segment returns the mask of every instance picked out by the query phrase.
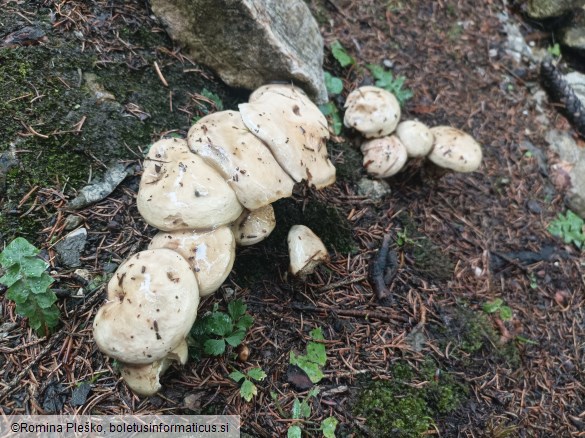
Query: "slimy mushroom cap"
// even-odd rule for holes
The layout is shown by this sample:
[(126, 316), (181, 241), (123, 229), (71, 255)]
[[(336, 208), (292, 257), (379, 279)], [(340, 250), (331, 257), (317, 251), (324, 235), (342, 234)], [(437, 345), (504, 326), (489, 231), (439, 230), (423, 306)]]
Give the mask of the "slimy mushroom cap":
[(161, 232), (154, 236), (148, 249), (166, 248), (177, 252), (187, 260), (195, 274), (199, 287), (199, 294), (203, 297), (211, 294), (219, 288), (231, 271), (235, 258), (235, 240), (232, 231), (225, 225), (214, 230), (203, 232), (188, 230), (169, 232)]
[(354, 128), (367, 138), (380, 137), (386, 136), (393, 132), (398, 124), (401, 116), (401, 111), (399, 102), (393, 94), (381, 88), (373, 86), (364, 86), (358, 88), (350, 93), (346, 100), (345, 106), (344, 125), (350, 128)]
[(190, 151), (185, 140), (173, 138), (161, 140), (153, 144), (144, 162), (144, 169), (137, 197), (137, 206), (140, 213), (147, 223), (161, 230), (170, 231), (188, 229), (209, 229), (233, 222), (241, 213), (243, 209), (234, 192), (223, 178), (201, 158)]
[(238, 105), (243, 122), (250, 131), (268, 145), (280, 166), (297, 182), (304, 180), (318, 188), (322, 188), (335, 182), (335, 168), (329, 159), (326, 144), (329, 134), (327, 120), (316, 105), (297, 87), (280, 85), (279, 87), (289, 87), (290, 92), (266, 91), (257, 94), (253, 92), (254, 101)]
[(367, 141), (362, 144), (361, 149), (363, 156), (363, 166), (369, 174), (377, 178), (387, 178), (392, 176), (399, 172), (404, 166), (407, 160), (407, 151), (405, 147), (395, 134), (394, 135), (378, 138)]
[(425, 156), (429, 154), (432, 148), (434, 141), (434, 137), (429, 128), (423, 123), (416, 120), (407, 120), (399, 123), (396, 129), (396, 135), (405, 147), (407, 152), (408, 156), (412, 158)]
[(250, 211), (246, 210), (242, 214), (232, 225), (232, 230), (235, 236), (236, 244), (240, 246), (247, 246), (255, 244), (267, 238), (274, 229), (276, 225), (274, 210), (271, 204), (260, 209)]
[(458, 172), (472, 172), (478, 169), (482, 160), (482, 149), (479, 143), (473, 139), (470, 135), (458, 129), (447, 126), (438, 126), (430, 129), (434, 137), (434, 143), (432, 151), (428, 156), (429, 160), (440, 167)]
[(143, 251), (135, 254), (122, 263), (108, 284), (107, 291), (108, 302), (100, 308), (94, 320), (93, 327), (94, 338), (100, 350), (105, 354), (123, 363), (141, 365), (149, 364), (164, 358), (184, 341), (196, 318), (199, 301), (199, 293), (196, 278), (188, 262), (178, 253), (169, 249), (157, 249)]
[(249, 210), (259, 209), (279, 199), (291, 196), (294, 182), (279, 165), (268, 147), (257, 137), (250, 132), (244, 124), (239, 113), (234, 111), (222, 111), (205, 116), (192, 126), (188, 134), (188, 142), (190, 150), (202, 158), (211, 166), (220, 173), (234, 191), (240, 203)]

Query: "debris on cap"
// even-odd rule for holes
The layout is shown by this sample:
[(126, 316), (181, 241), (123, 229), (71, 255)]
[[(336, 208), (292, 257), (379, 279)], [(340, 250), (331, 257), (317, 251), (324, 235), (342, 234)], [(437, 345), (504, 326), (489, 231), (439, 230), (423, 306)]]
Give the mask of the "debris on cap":
[(223, 178), (200, 157), (190, 151), (185, 140), (175, 138), (161, 140), (153, 144), (144, 162), (144, 169), (137, 197), (137, 206), (140, 213), (147, 223), (163, 231), (169, 231), (189, 229), (209, 229), (233, 222), (241, 213), (243, 209), (234, 192)]
[(392, 176), (399, 172), (404, 166), (407, 160), (407, 151), (405, 147), (395, 134), (394, 135), (378, 138), (367, 141), (362, 144), (361, 149), (363, 156), (363, 166), (369, 174), (377, 178), (387, 178)]
[(482, 150), (480, 144), (468, 134), (458, 129), (447, 126), (438, 126), (430, 129), (434, 137), (434, 143), (432, 151), (427, 158), (436, 165), (445, 169), (449, 169), (458, 172), (472, 172), (478, 169), (482, 160)]
[(200, 297), (208, 296), (217, 290), (229, 275), (235, 259), (235, 238), (229, 226), (222, 226), (214, 230), (201, 232), (193, 230), (187, 230), (171, 232), (160, 232), (154, 236), (147, 249), (167, 248), (177, 252), (187, 260), (195, 274), (198, 283)]
[(268, 145), (274, 156), (282, 168), (297, 182), (304, 180), (318, 189), (333, 184), (335, 180), (335, 168), (329, 159), (326, 144), (329, 137), (329, 131), (326, 118), (315, 104), (299, 88), (287, 85), (278, 85), (280, 91), (263, 90), (263, 92), (253, 93), (254, 100), (248, 103), (240, 104), (239, 108), (243, 122), (250, 131)]
[(367, 138), (382, 137), (387, 136), (395, 130), (399, 122), (401, 115), (401, 111), (399, 102), (393, 94), (381, 88), (373, 86), (364, 86), (356, 89), (349, 94), (346, 100), (345, 106), (344, 125), (349, 128), (353, 128), (358, 131)]
[(192, 126), (188, 134), (188, 143), (190, 150), (202, 158), (211, 166), (220, 173), (234, 191), (240, 203), (249, 210), (255, 210), (265, 206), (279, 199), (291, 196), (294, 182), (280, 166), (266, 145), (246, 128), (239, 113), (234, 111), (222, 111), (205, 116)]

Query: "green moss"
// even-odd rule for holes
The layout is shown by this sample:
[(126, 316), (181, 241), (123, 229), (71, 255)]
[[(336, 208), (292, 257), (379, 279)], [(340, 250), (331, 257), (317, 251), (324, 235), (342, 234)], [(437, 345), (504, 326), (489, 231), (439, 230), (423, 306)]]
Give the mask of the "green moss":
[[(393, 379), (389, 381), (377, 381), (370, 384), (360, 394), (353, 414), (367, 418), (366, 425), (371, 436), (382, 437), (390, 437), (413, 438), (422, 436), (433, 426), (435, 418), (450, 413), (458, 408), (467, 395), (465, 387), (456, 381), (452, 375), (445, 373), (436, 378), (437, 364), (429, 358), (423, 365), (420, 372), (412, 368), (405, 362), (399, 362), (393, 365), (392, 369)], [(425, 384), (412, 385), (423, 380)]]
[[(133, 152), (145, 147), (162, 132), (172, 129), (187, 130), (190, 125), (189, 116), (178, 109), (192, 106), (190, 94), (206, 88), (216, 93), (229, 105), (235, 105), (235, 98), (228, 95), (227, 89), (206, 80), (196, 73), (183, 71), (183, 67), (176, 62), (168, 62), (154, 47), (168, 45), (167, 37), (162, 33), (154, 33), (142, 28), (127, 28), (122, 32), (130, 43), (144, 48), (138, 58), (147, 60), (147, 64), (130, 68), (132, 60), (112, 54), (113, 63), (98, 63), (96, 56), (89, 51), (81, 52), (79, 42), (53, 32), (50, 25), (45, 25), (48, 41), (42, 45), (0, 49), (0, 124), (3, 134), (0, 138), (0, 236), (9, 241), (17, 235), (35, 236), (30, 240), (36, 243), (36, 233), (51, 219), (52, 212), (36, 211), (26, 218), (19, 217), (30, 208), (35, 200), (34, 196), (20, 208), (16, 208), (23, 196), (34, 186), (54, 188), (60, 190), (66, 185), (66, 195), (73, 195), (73, 189), (80, 189), (86, 182), (90, 173), (96, 178), (103, 169), (101, 163), (108, 165), (113, 161), (137, 159)], [(115, 101), (101, 99), (88, 87), (83, 75), (90, 72), (97, 76), (96, 82), (115, 97)], [(164, 87), (151, 66), (156, 57), (170, 86)], [(14, 18), (3, 16), (1, 11), (0, 16), (9, 25), (17, 27), (21, 24), (10, 22)], [(173, 110), (169, 108), (172, 94)], [(28, 127), (42, 135), (35, 135)], [(80, 126), (79, 132), (71, 132)], [(137, 108), (142, 112), (131, 112)]]
[(520, 363), (519, 352), (513, 341), (505, 344), (500, 344), (500, 335), (496, 330), (490, 317), (481, 311), (474, 311), (461, 304), (448, 318), (448, 324), (444, 327), (435, 327), (434, 331), (441, 346), (446, 347), (449, 343), (454, 354), (464, 361), (463, 365), (468, 365), (478, 357), (487, 358), (493, 361), (506, 363), (514, 367)]

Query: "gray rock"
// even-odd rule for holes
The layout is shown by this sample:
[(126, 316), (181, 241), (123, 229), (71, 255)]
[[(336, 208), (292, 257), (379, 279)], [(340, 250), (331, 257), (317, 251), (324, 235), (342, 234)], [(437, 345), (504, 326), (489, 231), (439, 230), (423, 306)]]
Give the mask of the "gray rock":
[(527, 3), (527, 12), (530, 17), (538, 19), (558, 17), (574, 9), (580, 8), (585, 5), (585, 0), (529, 0)]
[(566, 81), (573, 89), (577, 97), (584, 106), (585, 104), (585, 74), (578, 72), (572, 72), (563, 76)]
[(280, 81), (292, 82), (302, 87), (320, 104), (327, 100), (323, 69), (323, 41), (317, 24), (306, 4), (301, 0), (274, 1), (270, 0), (151, 0), (152, 9), (166, 27), (171, 37), (185, 47), (194, 60), (212, 68), (226, 84), (235, 87), (254, 89), (269, 82)]
[(68, 207), (72, 209), (79, 209), (103, 199), (113, 192), (118, 185), (128, 176), (133, 174), (132, 166), (128, 166), (121, 163), (118, 163), (107, 169), (107, 170), (100, 181), (90, 184), (82, 188), (79, 193), (78, 196), (69, 202)]
[(375, 200), (379, 200), (391, 193), (391, 189), (388, 183), (382, 180), (374, 180), (367, 178), (362, 178), (357, 184), (357, 191), (359, 195), (368, 197), (370, 199)]
[(81, 265), (80, 258), (81, 252), (85, 246), (87, 238), (87, 230), (84, 228), (80, 228), (66, 235), (63, 239), (54, 246), (55, 249), (58, 254), (63, 265), (67, 267), (77, 267)]
[(550, 130), (546, 136), (546, 140), (554, 151), (559, 155), (560, 162), (551, 168), (551, 171), (560, 177), (564, 191), (565, 201), (568, 207), (576, 214), (585, 219), (585, 150), (579, 147), (572, 137), (567, 133), (556, 130)]
[(79, 216), (75, 215), (69, 215), (65, 220), (65, 224), (64, 228), (66, 231), (70, 231), (76, 228), (82, 224), (83, 222), (83, 218)]

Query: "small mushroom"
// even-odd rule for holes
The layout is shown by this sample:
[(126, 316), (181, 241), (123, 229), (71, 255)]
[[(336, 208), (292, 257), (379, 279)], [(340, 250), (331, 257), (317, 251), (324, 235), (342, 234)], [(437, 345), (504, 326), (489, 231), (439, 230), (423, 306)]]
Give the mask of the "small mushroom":
[(381, 137), (386, 136), (393, 132), (398, 124), (401, 116), (401, 111), (399, 102), (393, 94), (381, 88), (373, 86), (363, 86), (353, 91), (348, 95), (345, 105), (344, 125), (350, 128), (354, 128), (367, 138)]
[(148, 249), (166, 248), (176, 251), (188, 261), (196, 276), (199, 288), (199, 293), (202, 297), (210, 295), (218, 289), (230, 273), (235, 259), (235, 241), (233, 233), (228, 226), (223, 226), (214, 230), (202, 232), (192, 230), (178, 231), (167, 233), (162, 231), (153, 237)]
[(292, 274), (303, 278), (312, 273), (317, 266), (323, 262), (329, 260), (329, 255), (323, 243), (317, 235), (309, 228), (303, 225), (294, 225), (289, 231), (287, 240), (290, 260), (290, 265), (289, 269)]
[(253, 93), (254, 101), (238, 105), (243, 122), (252, 133), (267, 144), (280, 166), (297, 182), (304, 180), (317, 188), (323, 188), (335, 182), (335, 168), (329, 159), (326, 144), (329, 137), (329, 132), (326, 118), (301, 89), (288, 85), (276, 85), (265, 89), (261, 92)]
[(250, 132), (244, 124), (239, 113), (234, 111), (222, 111), (204, 117), (191, 127), (188, 134), (188, 142), (190, 150), (202, 158), (211, 166), (220, 173), (234, 191), (240, 203), (249, 210), (255, 210), (265, 206), (279, 199), (291, 196), (294, 182), (279, 165), (268, 147), (257, 137)]
[(161, 140), (153, 144), (144, 162), (144, 169), (137, 196), (137, 206), (140, 213), (147, 223), (163, 231), (171, 231), (189, 229), (209, 229), (230, 223), (237, 219), (243, 210), (234, 192), (223, 178), (200, 157), (190, 151), (185, 140), (173, 138)]
[(392, 176), (399, 172), (404, 166), (407, 160), (407, 151), (405, 147), (396, 135), (393, 135), (369, 140), (362, 144), (361, 149), (363, 156), (363, 166), (369, 174), (377, 178), (387, 178)]
[(439, 126), (429, 129), (434, 136), (434, 143), (432, 151), (428, 156), (429, 161), (442, 168), (459, 172), (472, 172), (478, 169), (482, 160), (482, 150), (480, 144), (473, 139), (470, 135), (458, 129), (447, 126)]
[(271, 204), (260, 209), (251, 211), (245, 210), (242, 214), (232, 225), (232, 230), (235, 236), (237, 246), (247, 246), (255, 244), (267, 238), (274, 229), (276, 225), (274, 210)]
[(100, 350), (105, 354), (123, 363), (138, 365), (145, 365), (164, 359), (184, 341), (196, 318), (199, 301), (199, 292), (196, 278), (188, 262), (178, 253), (169, 249), (145, 250), (135, 254), (122, 263), (108, 284), (107, 291), (108, 301), (99, 310), (94, 320), (93, 327), (94, 338)]
[(396, 129), (396, 135), (405, 147), (407, 152), (408, 156), (412, 158), (425, 156), (429, 154), (432, 148), (434, 140), (434, 137), (429, 128), (424, 124), (416, 120), (410, 120), (408, 121), (400, 122)]

